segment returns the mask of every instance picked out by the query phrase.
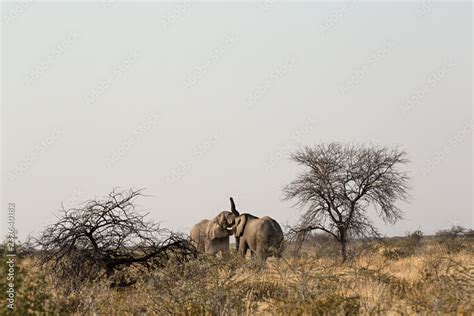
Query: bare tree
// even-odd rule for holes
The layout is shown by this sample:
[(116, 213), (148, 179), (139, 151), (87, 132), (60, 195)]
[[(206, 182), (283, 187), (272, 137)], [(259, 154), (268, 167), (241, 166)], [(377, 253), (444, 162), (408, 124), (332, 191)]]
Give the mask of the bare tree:
[(162, 266), (171, 257), (176, 258), (179, 262), (196, 256), (197, 252), (185, 236), (160, 228), (159, 224), (145, 220), (146, 213), (136, 210), (135, 199), (142, 195), (141, 190), (130, 190), (122, 192), (113, 191), (104, 199), (87, 201), (84, 206), (67, 210), (63, 208), (56, 223), (49, 226), (33, 241), (41, 249), (40, 256), (40, 264), (51, 264), (53, 271), (63, 280), (70, 280), (77, 283), (86, 280), (93, 280), (102, 276), (111, 277), (116, 272), (125, 267), (133, 266), (140, 268), (151, 269)]
[(400, 199), (405, 201), (408, 197), (408, 173), (399, 170), (400, 166), (408, 163), (407, 154), (397, 148), (389, 149), (385, 147), (349, 145), (336, 143), (318, 145), (313, 148), (306, 147), (298, 151), (291, 156), (292, 161), (307, 168), (296, 179), (284, 188), (285, 199), (296, 199), (295, 205), (301, 206), (306, 210), (299, 222), (292, 230), (298, 236), (304, 235), (314, 230), (321, 230), (333, 236), (341, 244), (341, 255), (344, 262), (347, 258), (346, 245), (350, 237), (358, 237), (378, 236), (379, 234), (368, 216), (367, 211), (370, 206), (374, 207), (381, 219), (388, 223), (394, 223), (400, 219), (402, 214), (395, 202)]

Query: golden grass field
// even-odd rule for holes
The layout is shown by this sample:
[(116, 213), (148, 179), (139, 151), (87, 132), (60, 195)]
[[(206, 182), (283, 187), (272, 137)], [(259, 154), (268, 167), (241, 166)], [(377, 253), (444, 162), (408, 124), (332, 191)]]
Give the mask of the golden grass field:
[[(363, 314), (404, 315), (420, 314), (425, 315), (443, 314), (472, 315), (474, 311), (474, 239), (438, 239), (434, 237), (425, 237), (416, 240), (406, 237), (385, 240), (381, 242), (354, 242), (350, 245), (351, 259), (344, 264), (340, 263), (336, 245), (331, 242), (320, 243), (316, 240), (308, 243), (296, 254), (288, 245), (281, 260), (271, 258), (263, 265), (251, 258), (240, 258), (231, 253), (225, 256), (199, 258), (183, 265), (177, 265), (170, 261), (166, 267), (140, 276), (134, 285), (124, 288), (111, 288), (106, 281), (83, 285), (79, 290), (73, 291), (65, 284), (55, 284), (53, 276), (45, 269), (39, 267), (31, 256), (23, 259), (17, 274), (20, 278), (17, 288), (16, 315), (38, 314), (135, 315), (149, 314), (162, 315), (170, 314), (193, 315), (341, 315)], [(133, 271), (127, 271), (128, 275), (134, 275)]]

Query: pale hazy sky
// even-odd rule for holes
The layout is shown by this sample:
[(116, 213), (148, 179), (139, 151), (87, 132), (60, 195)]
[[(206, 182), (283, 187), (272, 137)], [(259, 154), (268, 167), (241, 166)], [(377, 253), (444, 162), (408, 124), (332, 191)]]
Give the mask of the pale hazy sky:
[(338, 141), (402, 146), (411, 156), (412, 200), (400, 205), (406, 218), (394, 226), (379, 226), (384, 234), (394, 235), (420, 229), (427, 233), (456, 224), (473, 228), (472, 188), (472, 4), (416, 1), (400, 3), (335, 2), (251, 4), (124, 2), (105, 1), (93, 3), (28, 2), (3, 2), (2, 13), (2, 222), (5, 218), (7, 202), (16, 202), (16, 225), (21, 238), (54, 221), (53, 213), (63, 203), (68, 207), (77, 206), (82, 201), (107, 194), (113, 187), (144, 188), (149, 195), (138, 202), (166, 227), (185, 232), (196, 222), (229, 208), (228, 197), (234, 196), (239, 210), (274, 217), (283, 225), (296, 222), (299, 211), (282, 200), (282, 187), (293, 179), (299, 170), (288, 158), (288, 152), (303, 144)]

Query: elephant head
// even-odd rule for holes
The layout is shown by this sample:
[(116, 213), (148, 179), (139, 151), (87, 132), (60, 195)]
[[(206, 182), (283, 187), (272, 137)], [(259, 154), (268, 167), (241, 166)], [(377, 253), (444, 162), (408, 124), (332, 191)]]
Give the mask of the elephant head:
[(211, 240), (212, 240), (229, 236), (233, 234), (233, 230), (232, 229), (235, 223), (236, 216), (233, 212), (224, 211), (220, 213), (209, 222), (206, 229), (206, 236)]

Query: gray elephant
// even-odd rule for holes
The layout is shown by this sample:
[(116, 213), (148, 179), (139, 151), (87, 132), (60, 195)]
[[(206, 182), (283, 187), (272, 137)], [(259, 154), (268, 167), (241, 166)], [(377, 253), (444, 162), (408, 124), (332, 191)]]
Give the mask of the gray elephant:
[[(210, 254), (216, 254), (220, 252), (224, 253), (229, 251), (229, 236), (233, 234), (233, 230), (232, 229), (235, 223), (235, 220), (239, 214), (235, 209), (235, 207), (232, 207), (232, 212), (224, 211), (220, 213), (214, 218), (210, 220), (206, 219), (203, 220), (193, 226), (190, 233), (190, 239), (198, 250), (203, 253)], [(233, 201), (231, 197), (231, 205)]]
[(252, 256), (256, 254), (258, 258), (264, 261), (270, 256), (280, 257), (281, 255), (283, 240), (283, 232), (279, 224), (273, 219), (267, 216), (259, 218), (250, 214), (240, 214), (235, 220), (234, 231), (236, 240), (238, 240), (238, 250), (241, 255), (244, 256), (250, 248)]

